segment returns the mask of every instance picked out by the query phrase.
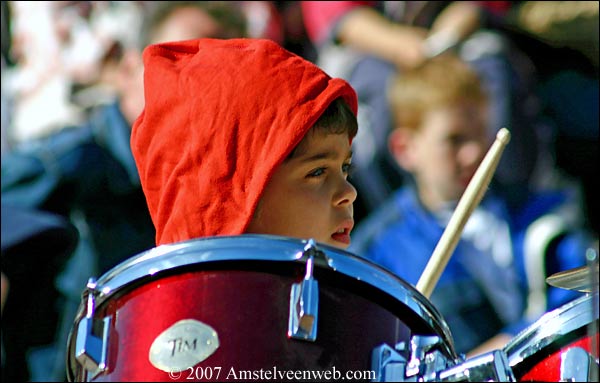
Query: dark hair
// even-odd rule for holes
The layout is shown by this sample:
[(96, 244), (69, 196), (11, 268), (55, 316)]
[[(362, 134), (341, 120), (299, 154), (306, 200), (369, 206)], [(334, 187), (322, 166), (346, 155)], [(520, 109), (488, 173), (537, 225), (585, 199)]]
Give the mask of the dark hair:
[[(330, 104), (312, 127), (307, 134), (309, 134), (318, 130), (327, 134), (342, 134), (347, 133), (350, 140), (356, 136), (358, 129), (358, 125), (357, 118), (343, 98), (339, 97), (332, 102)], [(296, 146), (288, 156), (287, 159), (294, 157), (298, 152), (304, 150), (301, 149), (303, 141)]]
[(319, 118), (314, 125), (315, 128), (324, 129), (327, 133), (336, 134), (348, 133), (349, 137), (352, 138), (357, 134), (358, 126), (356, 117), (342, 97), (338, 98), (331, 103)]

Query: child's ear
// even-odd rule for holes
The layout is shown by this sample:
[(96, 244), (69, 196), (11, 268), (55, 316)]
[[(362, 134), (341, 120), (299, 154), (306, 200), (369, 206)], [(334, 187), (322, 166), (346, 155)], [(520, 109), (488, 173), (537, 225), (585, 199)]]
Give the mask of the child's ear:
[(409, 130), (400, 128), (394, 128), (390, 133), (388, 137), (388, 147), (394, 159), (401, 168), (411, 172), (414, 166), (414, 161), (411, 149), (412, 134)]

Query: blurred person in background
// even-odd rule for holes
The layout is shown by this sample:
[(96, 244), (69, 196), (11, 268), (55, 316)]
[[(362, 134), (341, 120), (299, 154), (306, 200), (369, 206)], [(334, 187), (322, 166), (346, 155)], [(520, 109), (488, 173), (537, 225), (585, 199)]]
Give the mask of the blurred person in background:
[(61, 2), (45, 1), (37, 2), (7, 1), (11, 22), (10, 32), (11, 40), (10, 56), (13, 63), (3, 78), (3, 86), (12, 97), (10, 126), (7, 132), (11, 143), (15, 144), (46, 136), (68, 125), (81, 122), (84, 116), (82, 111), (70, 98), (72, 85), (76, 81), (85, 81), (97, 71), (99, 60), (104, 50), (103, 41), (94, 33), (92, 21), (98, 10), (96, 5), (103, 2)]
[[(349, 250), (381, 265), (415, 286), (466, 188), (491, 144), (488, 134), (489, 99), (478, 75), (466, 63), (450, 53), (445, 53), (397, 76), (388, 93), (395, 126), (389, 137), (390, 150), (398, 164), (411, 173), (410, 181), (393, 193), (390, 198), (356, 227)], [(500, 194), (490, 189), (468, 219), (456, 248), (442, 273), (431, 300), (449, 324), (458, 353), (477, 353), (501, 348), (511, 338), (547, 311), (556, 308), (578, 296), (577, 292), (546, 286), (545, 278), (557, 272), (585, 265), (585, 252), (592, 245), (594, 237), (583, 223), (580, 201), (572, 195), (572, 189), (546, 189), (523, 195), (524, 202), (516, 209)]]
[(347, 79), (357, 91), (359, 97), (361, 136), (354, 146), (354, 170), (351, 178), (360, 193), (355, 207), (357, 222), (375, 208), (396, 188), (401, 185), (406, 177), (405, 171), (398, 166), (387, 149), (387, 136), (391, 128), (391, 115), (385, 96), (391, 76), (419, 65), (429, 56), (434, 55), (443, 50), (453, 48), (480, 28), (480, 17), (479, 8), (471, 2), (345, 1), (323, 2), (301, 1), (306, 30), (317, 50), (317, 63), (331, 74)]
[[(30, 141), (26, 146), (16, 148), (2, 157), (2, 200), (16, 206), (33, 207), (59, 214), (70, 220), (78, 228), (80, 239), (79, 246), (55, 282), (65, 301), (63, 308), (64, 320), (55, 345), (39, 351), (37, 358), (32, 357), (29, 365), (34, 380), (63, 380), (65, 375), (64, 352), (68, 333), (88, 277), (100, 275), (126, 259), (154, 246), (155, 232), (146, 204), (130, 147), (131, 125), (144, 107), (142, 50), (147, 44), (204, 37), (228, 38), (245, 36), (245, 18), (239, 9), (224, 2), (165, 2), (134, 3), (139, 23), (125, 24), (128, 28), (136, 24), (141, 31), (132, 41), (130, 32), (120, 40), (115, 40), (104, 56), (92, 86), (86, 88), (88, 100), (103, 100), (97, 104), (90, 103), (87, 121), (80, 125), (62, 128), (59, 132), (42, 139)], [(116, 17), (123, 15), (128, 20), (131, 15), (116, 12), (109, 15)], [(123, 25), (124, 20), (112, 20), (116, 25)], [(114, 6), (123, 6), (119, 1)], [(109, 102), (103, 101), (111, 95)]]
[(318, 52), (317, 63), (331, 74), (347, 79), (357, 91), (361, 109), (360, 118), (361, 130), (354, 146), (354, 172), (351, 179), (359, 191), (359, 197), (355, 205), (357, 222), (372, 210), (380, 205), (389, 194), (410, 176), (398, 165), (389, 151), (387, 137), (392, 127), (391, 114), (385, 96), (391, 77), (418, 66), (428, 59), (448, 50), (455, 52), (478, 72), (490, 97), (489, 137), (502, 127), (510, 128), (513, 138), (498, 166), (492, 186), (503, 194), (509, 204), (516, 208), (526, 202), (522, 198), (529, 190), (546, 187), (552, 183), (564, 182), (566, 178), (555, 169), (554, 146), (552, 133), (556, 128), (556, 122), (545, 106), (538, 81), (540, 71), (545, 64), (531, 56), (537, 48), (546, 46), (527, 35), (514, 23), (511, 14), (518, 9), (518, 2), (455, 1), (425, 2), (393, 1), (343, 1), (327, 2), (301, 1), (307, 31)]
[(240, 1), (240, 7), (245, 14), (248, 21), (248, 26), (247, 31), (248, 37), (257, 38), (264, 38), (273, 40), (286, 49), (312, 62), (316, 61), (316, 54), (315, 49), (307, 34), (303, 18), (302, 9), (299, 1)]

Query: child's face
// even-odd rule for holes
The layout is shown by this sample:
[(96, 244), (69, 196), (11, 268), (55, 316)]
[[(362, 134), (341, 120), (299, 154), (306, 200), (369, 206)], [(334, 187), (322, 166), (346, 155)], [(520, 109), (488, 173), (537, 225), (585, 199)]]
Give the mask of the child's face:
[(419, 131), (412, 135), (408, 149), (410, 153), (412, 167), (411, 171), (415, 177), (422, 202), (431, 210), (436, 210), (444, 203), (456, 201), (461, 197), (485, 154), (488, 144), (486, 132), (487, 117), (485, 108), (471, 103), (461, 103), (456, 105), (432, 110), (427, 113)]
[(356, 189), (347, 181), (348, 171), (351, 161), (351, 150), (347, 134), (330, 134), (312, 129), (306, 136), (301, 144), (302, 149), (292, 157), (283, 162), (275, 172), (267, 185), (247, 232), (251, 233), (272, 234), (304, 239), (312, 238), (319, 242), (343, 248), (350, 244), (350, 232), (353, 226), (353, 203), (357, 196)]

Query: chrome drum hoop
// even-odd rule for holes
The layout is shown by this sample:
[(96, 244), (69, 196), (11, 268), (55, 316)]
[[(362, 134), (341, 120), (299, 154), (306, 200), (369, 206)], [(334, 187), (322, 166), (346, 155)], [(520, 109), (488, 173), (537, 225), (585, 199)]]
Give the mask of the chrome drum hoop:
[(569, 334), (576, 330), (587, 326), (595, 320), (598, 321), (598, 313), (593, 314), (593, 299), (598, 299), (598, 295), (590, 294), (586, 294), (556, 309), (546, 313), (533, 324), (521, 332), (510, 341), (503, 349), (508, 357), (510, 366), (513, 367), (519, 364), (529, 357), (537, 353), (545, 347), (552, 344), (564, 336)]
[[(158, 246), (137, 255), (121, 263), (101, 276), (95, 283), (96, 307), (137, 281), (188, 266), (213, 262), (234, 261), (257, 261), (306, 263), (304, 248), (310, 240), (262, 234), (244, 234), (236, 236), (207, 237)], [(419, 317), (442, 339), (446, 353), (452, 360), (458, 360), (450, 330), (442, 316), (432, 303), (409, 283), (370, 261), (344, 250), (317, 242), (318, 249), (322, 251), (325, 257), (314, 259), (315, 267), (327, 268), (368, 284), (387, 294), (406, 306)]]

